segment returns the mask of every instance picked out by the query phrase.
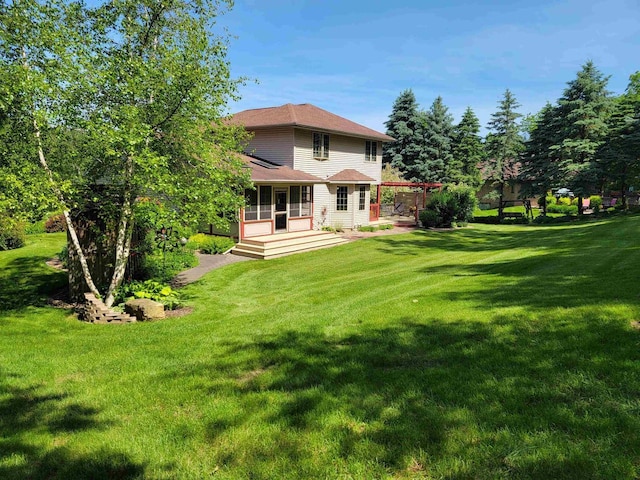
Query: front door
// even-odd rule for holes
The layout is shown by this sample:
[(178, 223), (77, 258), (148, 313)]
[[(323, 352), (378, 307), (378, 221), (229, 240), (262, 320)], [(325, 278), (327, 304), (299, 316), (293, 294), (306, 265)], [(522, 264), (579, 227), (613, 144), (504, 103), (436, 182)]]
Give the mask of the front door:
[(280, 232), (287, 231), (287, 196), (288, 188), (277, 188), (274, 190), (275, 198), (275, 231)]

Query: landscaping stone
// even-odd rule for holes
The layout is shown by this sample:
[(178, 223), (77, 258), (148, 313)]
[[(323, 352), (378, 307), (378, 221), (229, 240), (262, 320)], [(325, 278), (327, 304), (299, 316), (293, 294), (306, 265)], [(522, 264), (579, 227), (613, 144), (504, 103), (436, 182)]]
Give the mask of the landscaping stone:
[(148, 299), (134, 299), (126, 302), (125, 305), (125, 312), (136, 317), (138, 321), (165, 318), (164, 304)]

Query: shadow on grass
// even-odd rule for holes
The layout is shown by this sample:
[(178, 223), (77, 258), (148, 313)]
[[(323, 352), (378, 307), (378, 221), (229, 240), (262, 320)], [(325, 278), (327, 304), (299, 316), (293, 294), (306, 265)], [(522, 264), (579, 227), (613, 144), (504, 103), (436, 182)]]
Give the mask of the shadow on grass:
[[(9, 385), (13, 381), (10, 375), (0, 376), (0, 430), (2, 434), (0, 441), (0, 479), (124, 479), (141, 478), (144, 471), (142, 466), (134, 463), (123, 453), (103, 449), (85, 454), (80, 454), (65, 447), (65, 439), (70, 435), (84, 431), (106, 428), (108, 425), (95, 419), (99, 412), (93, 408), (71, 402), (66, 394), (42, 393), (38, 387), (18, 387)], [(51, 435), (55, 437), (53, 447), (46, 445), (46, 439), (38, 438), (44, 435)]]
[[(556, 318), (556, 322), (529, 322), (497, 317), (492, 325), (474, 322), (421, 325), (406, 317), (398, 326), (335, 339), (316, 331), (288, 332), (243, 345), (227, 344), (228, 351), (217, 362), (196, 366), (185, 374), (199, 377), (205, 392), (213, 398), (230, 397), (238, 409), (209, 423), (209, 442), (226, 446), (215, 461), (253, 473), (254, 478), (268, 478), (277, 466), (269, 460), (287, 458), (287, 469), (274, 473), (285, 477), (330, 475), (323, 466), (342, 461), (339, 473), (347, 475), (366, 465), (364, 476), (377, 477), (399, 474), (416, 464), (439, 478), (630, 478), (640, 459), (640, 421), (637, 398), (640, 382), (638, 335), (618, 320)], [(236, 432), (253, 428), (262, 421), (270, 426), (267, 443), (230, 440)]]
[(61, 290), (68, 284), (67, 272), (56, 271), (48, 267), (45, 262), (50, 258), (46, 256), (31, 256), (29, 257), (19, 257), (7, 263), (0, 273), (0, 310), (14, 310), (29, 306), (41, 306), (46, 304), (46, 300), (51, 294)]

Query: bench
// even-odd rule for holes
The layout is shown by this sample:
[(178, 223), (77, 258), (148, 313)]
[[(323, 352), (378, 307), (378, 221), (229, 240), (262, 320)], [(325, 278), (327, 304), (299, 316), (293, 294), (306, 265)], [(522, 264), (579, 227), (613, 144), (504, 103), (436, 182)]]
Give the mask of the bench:
[(524, 214), (520, 212), (503, 212), (503, 218), (509, 218), (520, 219), (524, 218)]

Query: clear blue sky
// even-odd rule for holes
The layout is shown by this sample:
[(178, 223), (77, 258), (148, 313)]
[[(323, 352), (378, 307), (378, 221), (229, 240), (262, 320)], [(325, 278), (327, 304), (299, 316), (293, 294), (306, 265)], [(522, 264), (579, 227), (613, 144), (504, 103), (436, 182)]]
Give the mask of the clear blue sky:
[(241, 100), (230, 105), (230, 112), (291, 103), (310, 103), (380, 131), (385, 131), (384, 124), (398, 95), (407, 88), (412, 88), (421, 107), (426, 110), (439, 94), (457, 122), (466, 107), (471, 106), (485, 126), (506, 88), (510, 89), (522, 105), (520, 113), (535, 113), (548, 101), (555, 102), (583, 64), (590, 59), (605, 74), (611, 76), (608, 89), (617, 94), (624, 92), (630, 74), (640, 69), (640, 0), (499, 1), (423, 0), (236, 0), (233, 10), (219, 19), (219, 26), (224, 26), (237, 38), (232, 39), (228, 54), (233, 76), (246, 76), (259, 80), (241, 88)]

